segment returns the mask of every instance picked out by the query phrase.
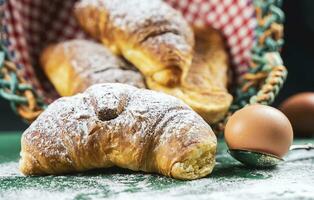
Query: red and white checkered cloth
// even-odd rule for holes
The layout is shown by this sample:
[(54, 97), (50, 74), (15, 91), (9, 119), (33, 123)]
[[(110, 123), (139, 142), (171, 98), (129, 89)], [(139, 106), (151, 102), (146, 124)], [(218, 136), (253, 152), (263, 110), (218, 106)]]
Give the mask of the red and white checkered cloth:
[[(49, 44), (68, 39), (75, 38), (89, 38), (80, 28), (73, 17), (73, 5), (77, 0), (7, 0), (4, 6), (5, 14), (3, 23), (7, 26), (8, 36), (10, 43), (9, 50), (14, 54), (15, 62), (20, 64), (20, 69), (25, 78), (33, 84), (37, 90), (46, 96), (48, 101), (56, 97), (50, 85), (42, 79), (42, 75), (38, 74), (38, 56), (41, 50)], [(190, 23), (210, 25), (219, 30), (224, 34), (230, 51), (231, 60), (235, 67), (235, 71), (240, 74), (246, 71), (250, 57), (250, 52), (255, 38), (254, 31), (256, 24), (255, 12), (252, 0), (165, 0), (171, 5), (182, 12), (185, 17)]]

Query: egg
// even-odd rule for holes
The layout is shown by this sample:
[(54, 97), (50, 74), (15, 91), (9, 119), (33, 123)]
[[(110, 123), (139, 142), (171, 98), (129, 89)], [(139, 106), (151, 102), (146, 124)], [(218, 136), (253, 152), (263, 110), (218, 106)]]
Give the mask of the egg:
[(293, 140), (293, 132), (292, 127), (287, 117), (283, 113), (278, 110), (274, 108), (269, 106), (261, 105), (255, 104), (257, 105), (250, 105), (243, 108), (234, 113), (229, 119), (226, 125), (225, 130), (225, 140), (229, 148), (232, 149), (248, 150), (258, 152), (274, 155), (281, 158), (288, 152)]
[(289, 98), (282, 103), (280, 107), (280, 110), (287, 116), (291, 123), (295, 133), (298, 136), (309, 136), (314, 135), (314, 93), (312, 92), (307, 92), (305, 93), (300, 93), (293, 96)]

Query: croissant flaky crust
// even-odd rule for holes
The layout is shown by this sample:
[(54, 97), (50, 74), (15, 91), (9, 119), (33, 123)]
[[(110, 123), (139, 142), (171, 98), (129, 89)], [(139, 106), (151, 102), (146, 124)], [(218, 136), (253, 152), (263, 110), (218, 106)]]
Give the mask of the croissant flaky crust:
[(147, 1), (139, 0), (129, 0), (125, 1), (117, 0), (81, 0), (76, 4), (75, 11), (76, 17), (83, 28), (95, 38), (100, 40), (116, 54), (121, 54), (132, 63), (145, 75), (146, 79), (152, 79), (160, 84), (170, 86), (175, 85), (181, 81), (180, 79), (185, 76), (191, 63), (194, 43), (194, 38), (192, 30), (179, 11), (177, 11), (161, 0), (151, 0)]
[(165, 94), (144, 89), (140, 89), (124, 84), (110, 83), (94, 85), (84, 92), (71, 97), (63, 97), (51, 104), (32, 124), (22, 135), (22, 146), (20, 164), (20, 169), (23, 174), (28, 175), (60, 174), (72, 172), (79, 172), (99, 168), (105, 168), (113, 166), (117, 166), (137, 171), (152, 172), (179, 179), (196, 179), (210, 174), (214, 166), (217, 141), (215, 135), (205, 121), (180, 100)]
[(102, 45), (91, 41), (79, 39), (71, 40), (48, 46), (41, 54), (41, 64), (45, 73), (61, 96), (70, 96), (83, 91), (90, 86), (97, 83), (124, 83), (136, 86), (141, 88), (145, 87), (144, 79), (140, 73), (134, 67), (127, 63), (121, 58), (115, 55), (108, 49)]
[(228, 54), (223, 41), (223, 38), (217, 30), (210, 28), (198, 28), (194, 27), (196, 40), (192, 64), (188, 71), (186, 77), (182, 80), (181, 84), (174, 87), (168, 87), (152, 80), (148, 80), (147, 83), (148, 88), (165, 92), (181, 99), (190, 106), (206, 120), (210, 124), (215, 123), (222, 119), (227, 112), (231, 104), (233, 97), (228, 93), (227, 86), (229, 76), (228, 76), (230, 69), (228, 61)]

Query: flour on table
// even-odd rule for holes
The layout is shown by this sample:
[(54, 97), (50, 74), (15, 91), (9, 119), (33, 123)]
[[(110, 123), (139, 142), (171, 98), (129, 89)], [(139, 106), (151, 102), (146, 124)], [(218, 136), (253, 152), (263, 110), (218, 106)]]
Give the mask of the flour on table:
[[(251, 170), (241, 167), (243, 166), (232, 161), (232, 166), (238, 167), (226, 168), (231, 158), (221, 151), (218, 156), (219, 161), (216, 168), (211, 176), (203, 179), (192, 181), (180, 181), (156, 175), (151, 175), (126, 171), (111, 170), (110, 172), (99, 172), (87, 175), (81, 174), (70, 176), (25, 177), (17, 173), (18, 162), (0, 163), (0, 199), (39, 199), (44, 196), (46, 200), (55, 199), (100, 199), (102, 198), (120, 200), (130, 199), (139, 200), (143, 199), (152, 200), (160, 199), (169, 200), (209, 200), (229, 199), (233, 200), (270, 199), (274, 200), (291, 199), (313, 199), (314, 165), (313, 153), (311, 159), (284, 163), (273, 170)], [(299, 157), (304, 153), (300, 152)], [(254, 179), (248, 177), (250, 176), (255, 177)]]

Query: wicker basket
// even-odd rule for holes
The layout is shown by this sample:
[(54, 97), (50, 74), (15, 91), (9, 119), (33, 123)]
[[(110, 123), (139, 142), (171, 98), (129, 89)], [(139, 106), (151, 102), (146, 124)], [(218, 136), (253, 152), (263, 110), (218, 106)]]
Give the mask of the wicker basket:
[[(192, 23), (204, 23), (209, 24), (218, 29), (223, 33), (230, 48), (231, 60), (234, 66), (236, 79), (234, 90), (234, 101), (226, 118), (238, 109), (248, 104), (258, 103), (263, 104), (271, 104), (282, 86), (286, 78), (287, 72), (282, 62), (279, 52), (283, 43), (282, 39), (284, 14), (279, 8), (281, 1), (275, 0), (166, 0), (173, 6), (182, 11), (185, 17)], [(0, 96), (9, 101), (12, 108), (21, 118), (29, 122), (34, 120), (56, 96), (54, 91), (37, 67), (37, 56), (40, 51), (47, 43), (77, 37), (88, 37), (79, 28), (69, 12), (76, 0), (53, 0), (49, 1), (43, 0), (0, 0), (1, 37), (0, 56)], [(224, 127), (225, 120), (214, 126), (219, 129)]]

